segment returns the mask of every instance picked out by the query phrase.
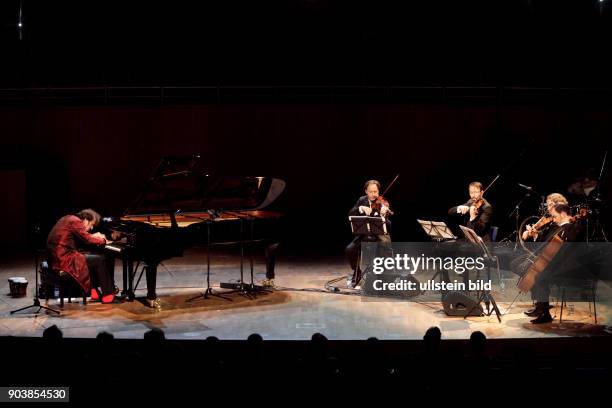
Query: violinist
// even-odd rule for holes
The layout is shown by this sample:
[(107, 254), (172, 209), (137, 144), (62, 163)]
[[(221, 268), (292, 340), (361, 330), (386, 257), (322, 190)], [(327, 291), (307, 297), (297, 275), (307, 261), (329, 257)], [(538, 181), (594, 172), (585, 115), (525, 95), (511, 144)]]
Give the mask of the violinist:
[[(376, 180), (367, 180), (364, 186), (365, 195), (360, 197), (349, 212), (348, 216), (379, 216), (383, 217), (387, 226), (389, 232), (390, 222), (388, 217), (393, 214), (389, 204), (380, 194), (381, 184)], [(391, 238), (388, 233), (384, 235), (368, 236), (356, 236), (350, 244), (345, 248), (345, 254), (351, 267), (354, 272), (352, 284), (357, 285), (362, 274), (358, 264), (359, 250), (362, 241), (365, 240), (379, 242), (382, 250), (390, 249), (391, 245)]]
[(464, 221), (463, 225), (475, 231), (485, 241), (489, 241), (490, 222), (493, 209), (491, 205), (483, 196), (484, 193), (482, 183), (476, 181), (469, 183), (468, 190), (470, 198), (465, 204), (453, 207), (449, 211), (450, 216), (458, 215), (464, 217)]
[(550, 214), (551, 210), (558, 204), (568, 204), (568, 200), (560, 193), (551, 193), (546, 198), (547, 214), (543, 217), (534, 225), (527, 225), (525, 231), (523, 231), (522, 236), (523, 241), (532, 240), (536, 242), (542, 242), (547, 241), (550, 237), (550, 233), (555, 230), (554, 225), (553, 218)]

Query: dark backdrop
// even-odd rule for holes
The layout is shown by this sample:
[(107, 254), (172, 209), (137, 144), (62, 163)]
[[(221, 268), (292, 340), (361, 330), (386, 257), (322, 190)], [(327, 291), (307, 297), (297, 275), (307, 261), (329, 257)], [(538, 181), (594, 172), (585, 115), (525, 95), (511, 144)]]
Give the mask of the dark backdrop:
[(0, 67), (0, 87), (30, 86), (155, 85), (181, 85), (328, 84), (461, 85), (580, 86), (599, 87), (611, 85), (609, 50), (612, 28), (612, 2), (595, 0), (423, 0), (406, 1), (386, 0), (273, 0), (173, 1), (73, 0), (23, 0), (22, 40), (18, 41), (17, 12), (20, 0), (0, 1), (0, 22), (3, 63)]
[[(458, 104), (238, 104), (145, 107), (119, 106), (9, 108), (0, 109), (0, 131), (3, 136), (3, 167), (27, 169), (29, 219), (52, 220), (64, 212), (91, 206), (104, 214), (117, 215), (130, 205), (161, 156), (201, 154), (210, 171), (225, 174), (268, 175), (287, 180), (287, 189), (273, 207), (287, 212), (287, 246), (292, 251), (337, 252), (350, 236), (345, 214), (361, 193), (365, 179), (378, 178), (385, 186), (398, 172), (401, 178), (387, 196), (397, 211), (394, 232), (396, 239), (422, 239), (415, 217), (442, 219), (448, 208), (466, 199), (467, 182), (478, 179), (487, 185), (499, 172), (503, 175), (487, 195), (495, 207), (495, 221), (507, 234), (513, 223), (507, 223), (506, 214), (523, 193), (516, 182), (532, 185), (544, 194), (554, 191), (564, 191), (574, 176), (591, 167), (599, 167), (612, 125), (610, 109), (534, 106), (495, 107), (462, 103)], [(525, 212), (533, 211), (539, 201), (535, 198), (526, 203)]]
[[(543, 194), (565, 190), (572, 177), (590, 167), (598, 168), (612, 130), (612, 116), (609, 47), (612, 42), (611, 3), (594, 0), (361, 1), (321, 0), (181, 2), (72, 1), (10, 0), (0, 3), (0, 147), (1, 168), (24, 171), (7, 173), (5, 191), (22, 191), (26, 180), (25, 214), (24, 229), (36, 223), (48, 225), (65, 212), (90, 206), (105, 214), (120, 214), (131, 202), (162, 155), (201, 154), (213, 173), (277, 175), (287, 180), (287, 190), (273, 207), (286, 211), (285, 246), (289, 253), (340, 253), (350, 235), (345, 212), (356, 200), (366, 179), (377, 178), (385, 185), (399, 172), (401, 178), (388, 197), (395, 208), (394, 239), (421, 239), (415, 217), (437, 218), (466, 198), (467, 182), (476, 179), (488, 184), (498, 172), (503, 175), (487, 196), (495, 206), (495, 221), (504, 236), (512, 229), (505, 216), (523, 195), (516, 182), (536, 186)], [(538, 199), (526, 202), (525, 214), (533, 212)], [(22, 31), (17, 27), (19, 3), (23, 5)]]

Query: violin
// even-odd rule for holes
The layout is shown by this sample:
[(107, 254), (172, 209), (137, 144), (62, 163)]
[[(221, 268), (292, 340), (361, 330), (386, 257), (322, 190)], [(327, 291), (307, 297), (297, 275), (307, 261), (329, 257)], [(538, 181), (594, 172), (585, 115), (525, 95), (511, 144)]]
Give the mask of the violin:
[(541, 217), (535, 224), (534, 224), (532, 228), (536, 230), (536, 232), (541, 230), (544, 227), (554, 221), (553, 217), (549, 215)]
[(481, 196), (481, 198), (475, 201), (470, 200), (471, 205), (469, 206), (475, 207), (476, 210), (479, 210), (480, 208), (484, 203), (484, 200)]
[(390, 206), (388, 201), (381, 195), (380, 194), (375, 201), (371, 203), (371, 208), (373, 213), (376, 213), (381, 214), (381, 211), (383, 206), (387, 207), (388, 211), (387, 210), (387, 215), (393, 215), (393, 213), (390, 209)]
[[(533, 225), (531, 231), (530, 229), (529, 235), (535, 238), (536, 235), (541, 232), (542, 229), (550, 224), (554, 221), (553, 217), (548, 214), (542, 217)], [(581, 209), (579, 209), (578, 213), (570, 217), (570, 222), (574, 223), (588, 216), (588, 212)]]
[(547, 226), (552, 222), (554, 221), (553, 217), (547, 214), (548, 215), (546, 215), (542, 217), (534, 224), (529, 232), (529, 236), (530, 236), (534, 238), (540, 233), (543, 228)]
[(399, 174), (397, 174), (390, 184), (387, 187), (384, 191), (382, 195), (379, 195), (375, 201), (371, 203), (371, 208), (373, 213), (377, 213), (381, 216), (381, 211), (383, 206), (387, 208), (387, 215), (393, 215), (393, 212), (391, 211), (389, 203), (384, 197), (391, 187), (395, 183), (399, 176)]

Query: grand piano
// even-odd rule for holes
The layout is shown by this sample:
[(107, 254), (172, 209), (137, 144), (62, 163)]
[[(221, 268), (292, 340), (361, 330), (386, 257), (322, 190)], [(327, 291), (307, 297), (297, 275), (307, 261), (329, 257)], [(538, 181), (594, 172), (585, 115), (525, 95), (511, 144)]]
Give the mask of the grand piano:
[(147, 291), (146, 304), (151, 307), (159, 307), (159, 302), (156, 291), (157, 270), (160, 263), (166, 259), (183, 256), (184, 249), (191, 247), (209, 245), (213, 242), (249, 244), (270, 240), (254, 233), (262, 224), (281, 217), (282, 213), (265, 210), (284, 190), (286, 183), (278, 178), (210, 175), (204, 168), (200, 156), (185, 157), (166, 157), (162, 159), (133, 205), (119, 217), (104, 217), (99, 229), (113, 239), (105, 248), (123, 260), (123, 294), (130, 300), (134, 300), (134, 281), (139, 268), (146, 278)]

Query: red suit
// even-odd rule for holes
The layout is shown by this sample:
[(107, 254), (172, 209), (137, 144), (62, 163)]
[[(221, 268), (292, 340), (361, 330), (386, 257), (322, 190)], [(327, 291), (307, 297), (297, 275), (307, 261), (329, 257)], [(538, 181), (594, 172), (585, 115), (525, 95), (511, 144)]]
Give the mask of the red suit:
[(102, 238), (95, 237), (87, 231), (81, 219), (74, 215), (68, 215), (63, 217), (58, 221), (49, 234), (47, 241), (47, 245), (52, 269), (56, 271), (63, 271), (70, 274), (81, 286), (87, 294), (91, 289), (91, 282), (90, 275), (85, 256), (76, 249), (87, 245), (96, 245), (100, 246), (105, 244), (105, 240)]

